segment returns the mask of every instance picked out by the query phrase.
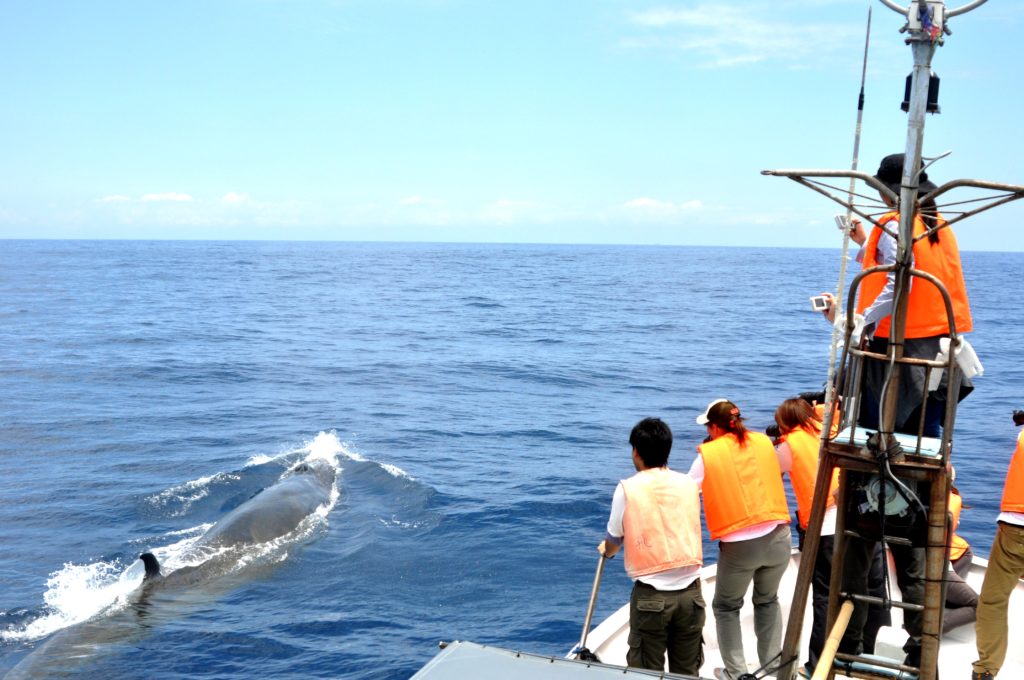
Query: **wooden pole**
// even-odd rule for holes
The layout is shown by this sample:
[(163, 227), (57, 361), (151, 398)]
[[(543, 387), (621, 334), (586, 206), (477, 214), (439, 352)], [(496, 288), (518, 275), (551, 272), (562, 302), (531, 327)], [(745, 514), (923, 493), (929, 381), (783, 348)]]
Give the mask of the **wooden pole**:
[(813, 673), (812, 680), (825, 680), (832, 666), (840, 643), (848, 625), (854, 609), (854, 604), (852, 600), (845, 600), (841, 607), (839, 614), (828, 638), (823, 648), (821, 655)]

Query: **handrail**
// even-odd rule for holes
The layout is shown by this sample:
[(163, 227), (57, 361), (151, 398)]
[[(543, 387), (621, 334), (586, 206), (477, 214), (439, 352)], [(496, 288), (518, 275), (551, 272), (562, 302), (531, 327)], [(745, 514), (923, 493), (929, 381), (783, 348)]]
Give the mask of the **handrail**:
[[(803, 178), (851, 178), (863, 180), (866, 184), (887, 196), (897, 204), (899, 197), (872, 175), (862, 171), (815, 169), (779, 169), (761, 171), (761, 175), (786, 177), (815, 191), (871, 222), (875, 221), (872, 216), (809, 182)], [(1004, 197), (993, 197), (991, 203), (972, 210), (966, 210), (960, 215), (946, 219), (947, 227), (990, 209), (1019, 199), (1024, 198), (1024, 186), (992, 181), (969, 179), (956, 179), (944, 183), (931, 192), (918, 196), (919, 203), (935, 199), (955, 188), (973, 188), (1006, 193)]]

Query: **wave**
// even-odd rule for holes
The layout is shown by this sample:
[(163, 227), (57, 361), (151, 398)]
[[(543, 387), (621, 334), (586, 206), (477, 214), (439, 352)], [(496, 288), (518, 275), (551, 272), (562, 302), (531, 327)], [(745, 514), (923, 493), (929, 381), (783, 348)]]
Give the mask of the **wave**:
[(238, 474), (221, 472), (177, 485), (145, 499), (146, 503), (155, 507), (178, 506), (169, 515), (173, 517), (185, 515), (196, 502), (208, 496), (213, 485), (229, 483), (241, 479)]

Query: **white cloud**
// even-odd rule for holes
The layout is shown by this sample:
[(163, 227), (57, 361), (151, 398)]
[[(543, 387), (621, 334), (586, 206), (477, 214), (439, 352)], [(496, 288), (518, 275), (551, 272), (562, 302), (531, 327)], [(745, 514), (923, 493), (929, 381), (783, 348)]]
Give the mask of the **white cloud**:
[(659, 201), (651, 198), (641, 197), (626, 202), (623, 206), (629, 209), (669, 211), (674, 209), (674, 204), (667, 202)]
[(194, 199), (189, 194), (170, 192), (164, 193), (144, 194), (141, 199), (144, 202), (190, 202)]
[[(812, 57), (820, 60), (821, 56), (852, 40), (856, 41), (859, 28), (852, 25), (814, 23), (810, 21), (788, 20), (781, 16), (776, 5), (749, 2), (742, 4), (734, 3), (699, 4), (687, 9), (655, 8), (631, 13), (627, 20), (643, 34), (623, 39), (622, 44), (627, 47), (677, 50), (696, 54), (705, 59), (704, 67), (720, 68), (770, 60), (802, 65)], [(796, 12), (800, 13), (808, 9), (797, 2)]]
[(659, 215), (666, 216), (675, 215), (682, 212), (693, 212), (703, 208), (703, 204), (698, 198), (678, 203), (663, 201), (647, 197), (640, 197), (625, 202), (622, 207), (636, 214)]
[(221, 199), (222, 203), (233, 204), (238, 204), (243, 203), (249, 200), (249, 194), (245, 193), (227, 192)]

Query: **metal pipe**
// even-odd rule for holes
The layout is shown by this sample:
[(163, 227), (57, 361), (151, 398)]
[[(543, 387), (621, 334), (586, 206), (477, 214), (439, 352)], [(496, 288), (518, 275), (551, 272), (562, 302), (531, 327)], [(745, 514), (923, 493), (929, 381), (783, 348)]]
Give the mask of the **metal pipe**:
[(602, 577), (604, 565), (608, 558), (601, 554), (599, 560), (594, 579), (583, 626), (581, 638), (577, 650), (577, 658), (586, 648), (586, 641), (588, 636)]

